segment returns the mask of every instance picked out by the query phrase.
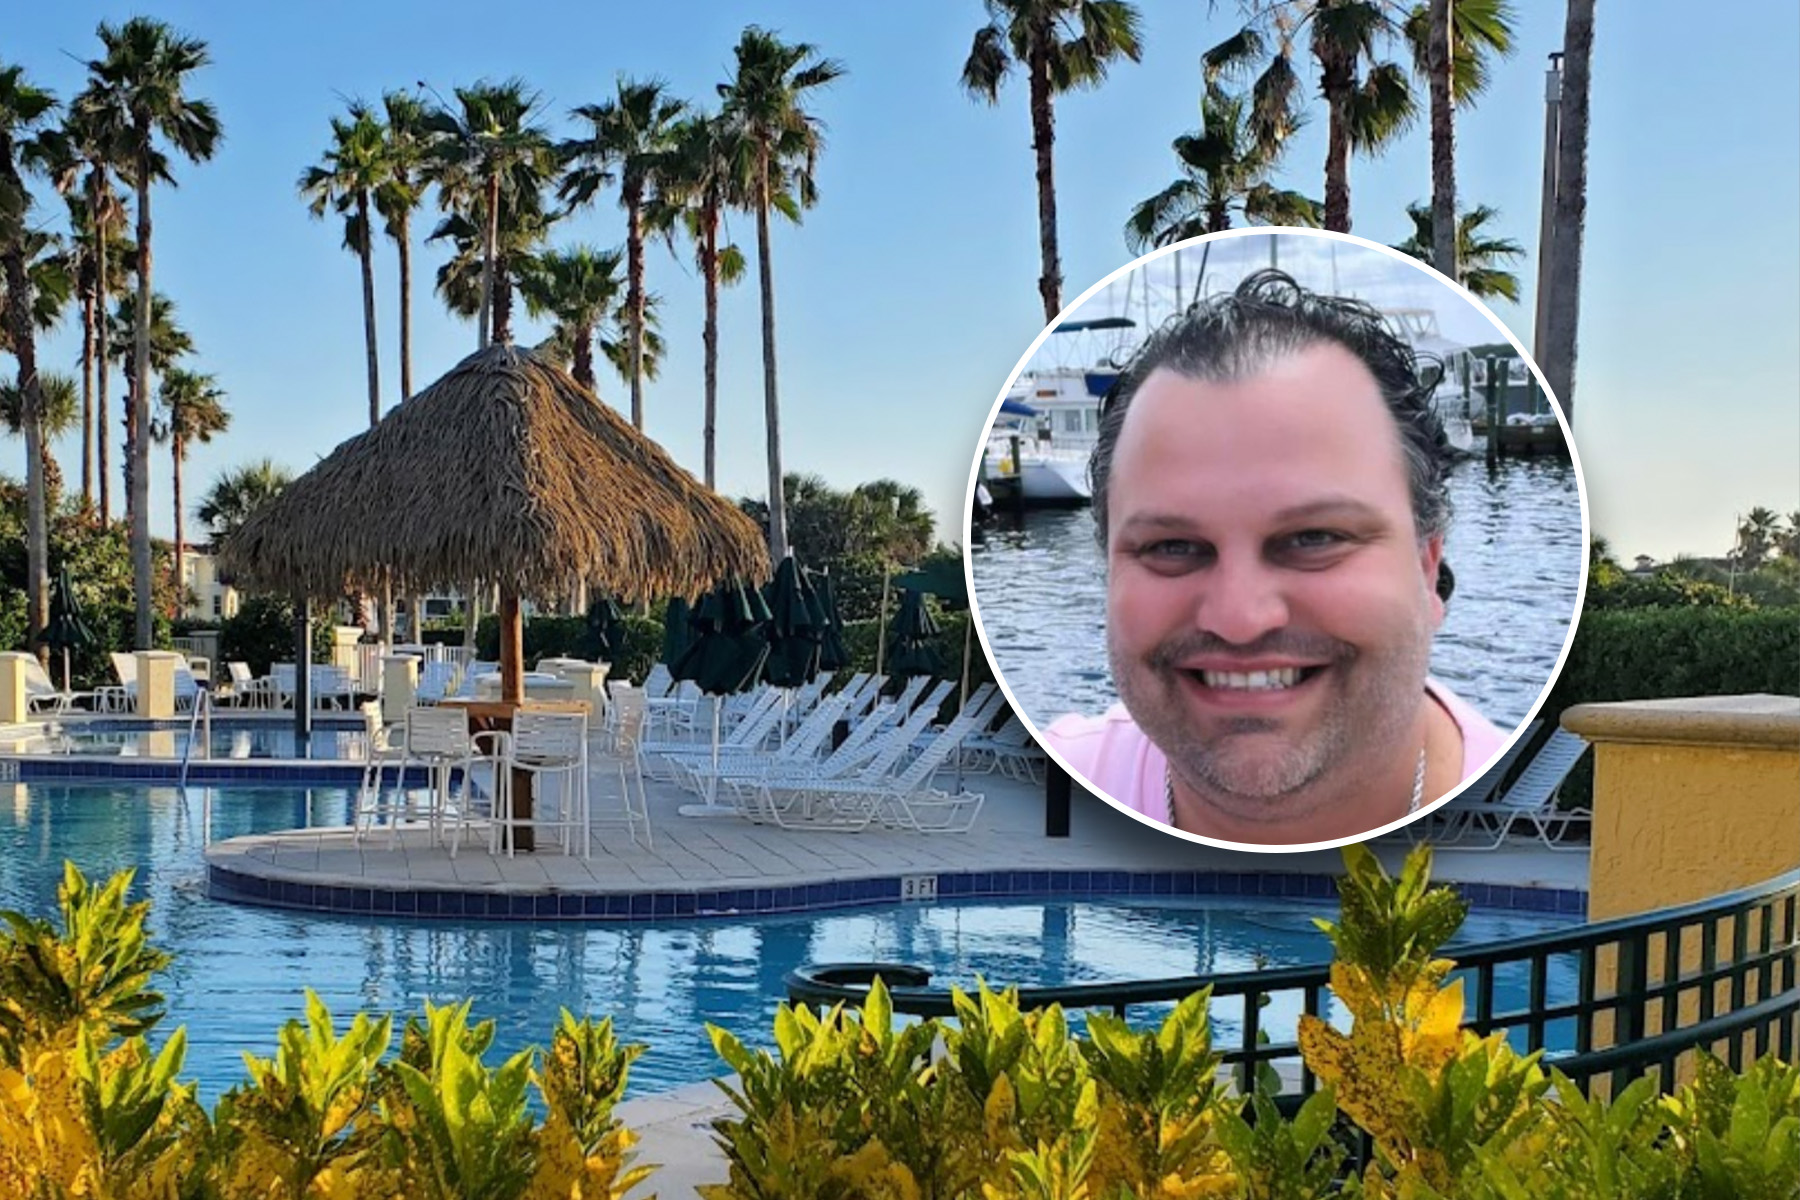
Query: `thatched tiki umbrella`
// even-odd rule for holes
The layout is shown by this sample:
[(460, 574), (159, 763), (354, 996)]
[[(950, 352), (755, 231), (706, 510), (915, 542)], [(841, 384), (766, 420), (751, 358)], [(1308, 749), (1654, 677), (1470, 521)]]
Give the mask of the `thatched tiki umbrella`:
[(464, 359), (444, 377), (392, 410), (378, 425), (350, 439), (254, 513), (222, 547), (221, 566), (256, 585), (329, 600), (349, 586), (375, 590), (390, 573), (395, 588), (411, 594), (478, 581), (500, 591), (502, 702), (516, 705), (522, 698), (521, 597), (550, 601), (566, 593), (572, 576), (626, 600), (701, 593), (726, 578), (766, 579), (770, 569), (760, 529), (734, 506), (701, 484), (557, 366), (528, 351), (499, 343)]

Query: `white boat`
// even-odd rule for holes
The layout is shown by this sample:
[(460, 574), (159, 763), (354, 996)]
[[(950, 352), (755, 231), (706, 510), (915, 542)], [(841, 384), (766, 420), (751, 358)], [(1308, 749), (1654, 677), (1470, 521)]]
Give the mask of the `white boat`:
[[(1007, 400), (1035, 411), (1029, 417), (1003, 415), (993, 428), (988, 447), (990, 473), (1002, 477), (1017, 475), (1025, 504), (1035, 506), (1085, 505), (1091, 498), (1087, 475), (1088, 460), (1098, 436), (1100, 401), (1116, 379), (1119, 371), (1102, 358), (1100, 366), (1053, 365), (1022, 372), (1008, 393)], [(1078, 333), (1104, 333), (1134, 330), (1137, 324), (1128, 318), (1111, 317), (1087, 321), (1066, 321), (1055, 330), (1058, 337)], [(1016, 443), (1019, 463), (1012, 463)]]

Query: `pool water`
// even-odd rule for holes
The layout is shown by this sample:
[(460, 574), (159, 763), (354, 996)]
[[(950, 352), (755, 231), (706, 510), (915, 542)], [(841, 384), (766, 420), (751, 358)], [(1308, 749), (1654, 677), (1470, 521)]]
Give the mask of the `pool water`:
[[(364, 757), (367, 740), (360, 722), (353, 728), (318, 725), (307, 739), (297, 739), (291, 721), (234, 722), (215, 717), (211, 728), (210, 755), (195, 754), (196, 761), (204, 757), (221, 760), (298, 759), (359, 761)], [(24, 748), (27, 754), (61, 754), (176, 759), (187, 756), (190, 740), (200, 742), (200, 734), (191, 739), (187, 722), (148, 729), (139, 723), (97, 722), (59, 724)]]
[[(50, 916), (65, 857), (95, 880), (134, 867), (137, 893), (152, 899), (152, 940), (176, 956), (159, 985), (170, 1011), (159, 1036), (185, 1024), (190, 1042), (183, 1077), (197, 1079), (208, 1102), (243, 1077), (241, 1051), (271, 1054), (278, 1024), (303, 1012), (303, 988), (316, 989), (341, 1022), (354, 1010), (417, 1012), (427, 997), (438, 1003), (474, 996), (476, 1016), (497, 1021), (496, 1056), (547, 1040), (560, 1008), (614, 1018), (622, 1038), (651, 1046), (632, 1070), (631, 1093), (650, 1094), (721, 1073), (703, 1026), (721, 1024), (752, 1045), (765, 1046), (785, 973), (804, 962), (878, 960), (928, 965), (939, 982), (1052, 983), (1234, 971), (1323, 960), (1330, 949), (1311, 921), (1329, 906), (1236, 897), (949, 903), (694, 921), (595, 925), (332, 916), (238, 906), (208, 899), (202, 853), (202, 788), (74, 784), (0, 784), (0, 907)], [(352, 796), (346, 788), (210, 788), (214, 839), (312, 824), (345, 824)], [(1473, 913), (1462, 937), (1482, 941), (1531, 933), (1571, 921), (1543, 914)], [(1277, 1041), (1291, 1037), (1298, 1006), (1275, 1003), (1262, 1016)], [(1574, 998), (1573, 967), (1553, 973), (1550, 1000)], [(1515, 1006), (1524, 995), (1522, 979), (1502, 988), (1501, 1007)], [(1221, 1010), (1214, 1022), (1220, 1039), (1236, 1034), (1235, 1018)]]

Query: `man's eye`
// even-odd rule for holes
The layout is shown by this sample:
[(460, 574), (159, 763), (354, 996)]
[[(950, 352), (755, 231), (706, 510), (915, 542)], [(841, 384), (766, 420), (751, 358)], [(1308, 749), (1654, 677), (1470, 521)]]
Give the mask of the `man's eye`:
[(1177, 539), (1168, 539), (1148, 544), (1139, 549), (1137, 557), (1154, 567), (1182, 568), (1199, 564), (1210, 559), (1211, 547), (1203, 543)]
[(1350, 540), (1346, 535), (1332, 530), (1315, 529), (1298, 531), (1278, 539), (1276, 545), (1278, 549), (1302, 552), (1310, 552), (1334, 549), (1347, 544)]

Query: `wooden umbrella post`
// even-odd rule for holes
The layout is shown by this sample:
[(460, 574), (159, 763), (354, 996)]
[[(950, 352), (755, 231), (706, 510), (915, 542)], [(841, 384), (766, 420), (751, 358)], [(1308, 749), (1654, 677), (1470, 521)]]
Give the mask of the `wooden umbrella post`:
[[(522, 618), (518, 593), (513, 588), (502, 586), (499, 605), (501, 704), (516, 710), (523, 702), (523, 679)], [(515, 850), (526, 852), (534, 851), (534, 832), (530, 822), (533, 812), (533, 779), (530, 772), (514, 769), (511, 780), (511, 816), (519, 823), (510, 830)]]

